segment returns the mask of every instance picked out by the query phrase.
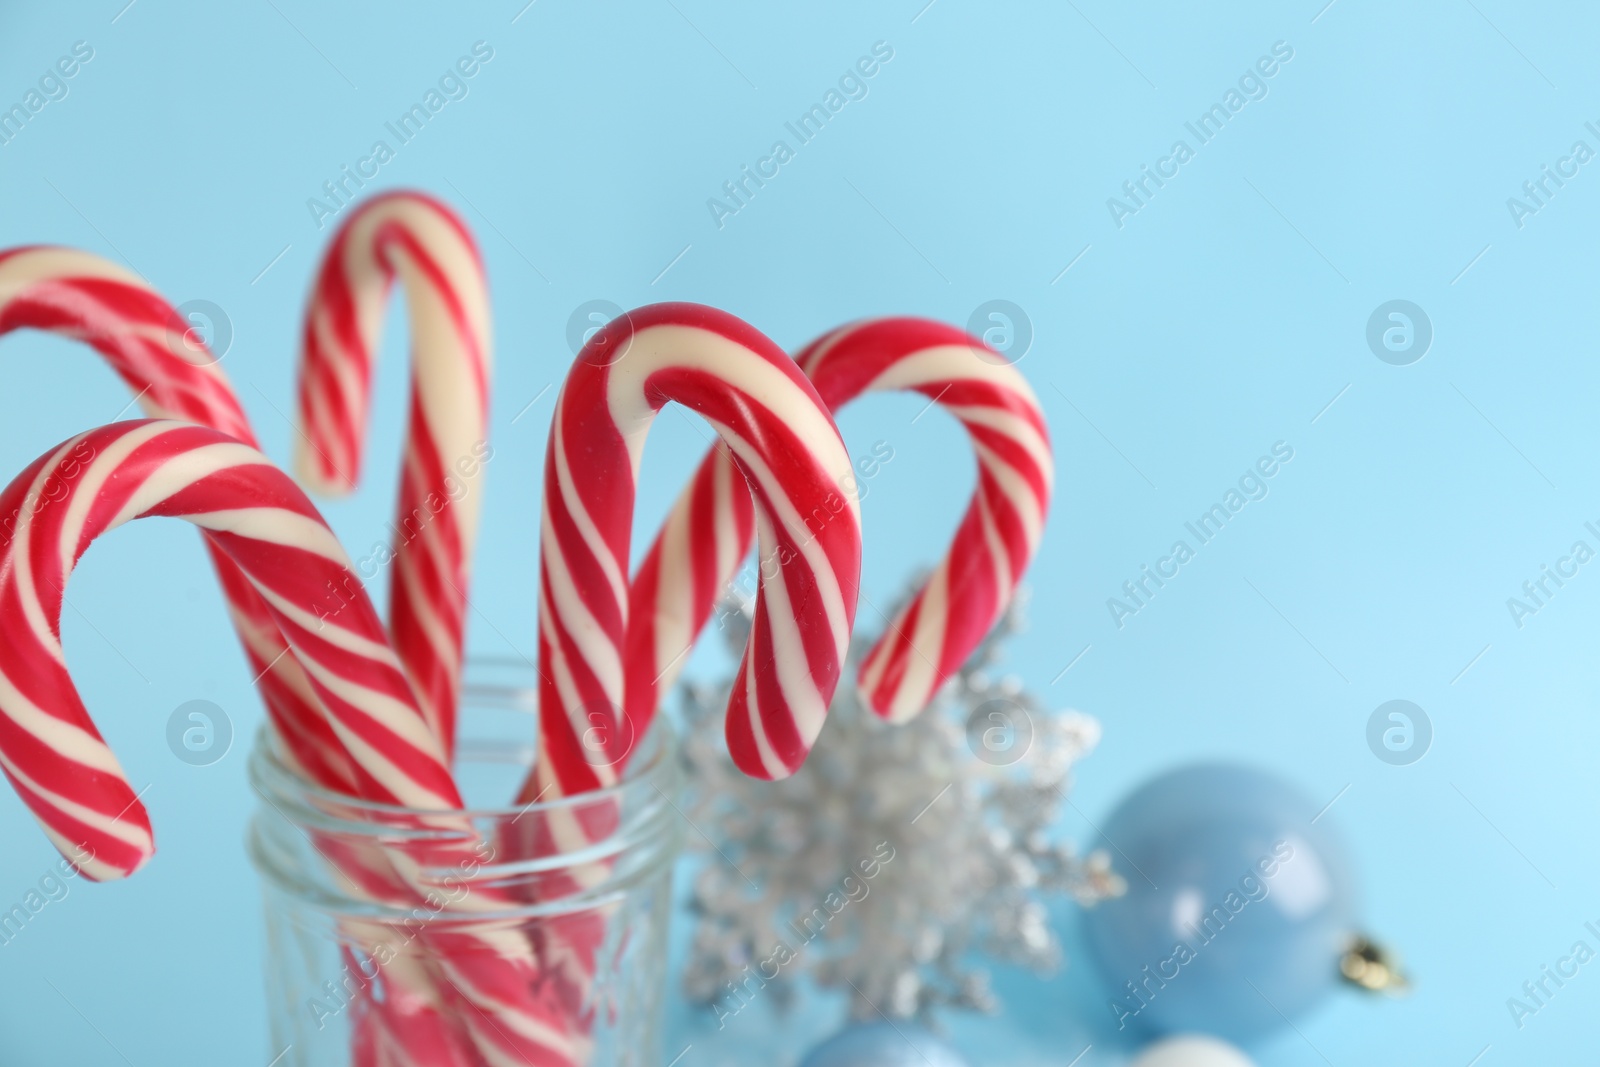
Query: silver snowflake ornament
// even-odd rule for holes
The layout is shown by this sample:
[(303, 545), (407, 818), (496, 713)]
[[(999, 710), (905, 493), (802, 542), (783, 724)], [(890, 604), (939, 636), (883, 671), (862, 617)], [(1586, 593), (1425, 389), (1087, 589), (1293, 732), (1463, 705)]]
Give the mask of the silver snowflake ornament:
[[(731, 676), (718, 685), (685, 685), (686, 757), (691, 767), (692, 821), (704, 830), (706, 861), (692, 892), (697, 924), (685, 980), (688, 995), (722, 1014), (734, 1012), (759, 990), (783, 1004), (803, 976), (825, 988), (849, 989), (853, 1017), (922, 1017), (939, 1007), (994, 1010), (985, 961), (1005, 961), (1047, 971), (1061, 964), (1060, 945), (1046, 918), (1049, 897), (1066, 894), (1087, 906), (1124, 888), (1101, 852), (1081, 858), (1052, 831), (1071, 784), (1071, 767), (1099, 741), (1098, 721), (1075, 711), (1052, 712), (1018, 680), (995, 672), (1004, 642), (1023, 626), (1019, 596), (995, 630), (922, 715), (906, 725), (887, 725), (862, 704), (851, 683), (869, 642), (857, 637), (825, 727), (803, 769), (780, 783), (751, 780), (735, 769), (716, 723), (727, 704)], [(748, 604), (730, 603), (718, 621), (732, 649), (741, 649), (749, 631)]]

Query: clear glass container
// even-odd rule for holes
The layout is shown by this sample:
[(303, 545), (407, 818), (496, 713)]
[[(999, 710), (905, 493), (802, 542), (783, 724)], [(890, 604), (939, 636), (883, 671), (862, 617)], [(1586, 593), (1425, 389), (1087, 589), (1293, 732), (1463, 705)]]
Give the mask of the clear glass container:
[[(248, 850), (264, 884), (266, 968), (272, 1067), (374, 1067), (399, 1063), (438, 1067), (529, 1064), (581, 1067), (643, 1067), (658, 1064), (673, 863), (682, 843), (683, 820), (677, 809), (683, 777), (671, 728), (660, 718), (634, 752), (620, 784), (608, 790), (519, 807), (477, 807), (447, 814), (372, 804), (317, 788), (287, 766), (275, 731), (263, 729), (249, 759), (250, 780), (261, 801), (249, 832)], [(458, 783), (471, 806), (514, 796), (533, 758), (535, 692), (529, 667), (475, 662), (467, 670), (456, 764)]]

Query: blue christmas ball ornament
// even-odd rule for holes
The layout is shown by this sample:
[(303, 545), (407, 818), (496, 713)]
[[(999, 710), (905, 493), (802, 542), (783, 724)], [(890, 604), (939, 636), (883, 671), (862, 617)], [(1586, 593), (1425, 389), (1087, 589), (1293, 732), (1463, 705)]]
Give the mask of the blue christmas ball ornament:
[(801, 1067), (969, 1067), (968, 1062), (947, 1045), (924, 1029), (913, 1024), (880, 1022), (852, 1026), (812, 1050), (803, 1061)]
[(1110, 1012), (1118, 1028), (1160, 1032), (1199, 1031), (1244, 1044), (1308, 1010), (1340, 981), (1341, 958), (1355, 946), (1356, 896), (1347, 854), (1317, 806), (1278, 777), (1246, 766), (1198, 763), (1167, 772), (1138, 789), (1103, 823), (1100, 842), (1127, 883), (1127, 893), (1084, 912), (1088, 948), (1108, 988)]

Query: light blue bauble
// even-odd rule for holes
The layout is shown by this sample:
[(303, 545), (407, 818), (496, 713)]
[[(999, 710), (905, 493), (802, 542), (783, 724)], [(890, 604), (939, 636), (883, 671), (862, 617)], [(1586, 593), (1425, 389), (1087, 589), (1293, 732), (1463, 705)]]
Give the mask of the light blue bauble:
[(968, 1062), (947, 1045), (922, 1028), (908, 1023), (891, 1024), (880, 1022), (852, 1026), (812, 1050), (803, 1061), (801, 1067), (969, 1067)]
[(1123, 802), (1103, 825), (1100, 843), (1127, 884), (1126, 894), (1085, 911), (1086, 941), (1111, 999), (1108, 1009), (1119, 1028), (1210, 1033), (1241, 1044), (1280, 1027), (1322, 999), (1337, 984), (1339, 960), (1355, 930), (1355, 889), (1345, 850), (1317, 806), (1279, 778), (1248, 766), (1198, 763), (1170, 771), (1145, 784)]

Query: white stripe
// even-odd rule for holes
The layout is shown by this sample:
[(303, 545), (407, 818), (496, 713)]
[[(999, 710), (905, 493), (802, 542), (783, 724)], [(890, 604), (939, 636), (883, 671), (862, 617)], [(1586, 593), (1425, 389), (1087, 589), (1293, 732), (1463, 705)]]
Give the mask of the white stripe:
[[(449, 955), (441, 958), (441, 969), (454, 977), (457, 983), (470, 989), (472, 1002), (481, 1008), (495, 1021), (495, 1026), (507, 1028), (518, 1036), (543, 1047), (563, 1053), (569, 1050), (570, 1046), (564, 1033), (523, 1011), (519, 1011), (503, 1001), (471, 985), (472, 972), (453, 965)], [(526, 1067), (526, 1061), (520, 1058), (505, 1061), (511, 1067)]]
[[(141, 827), (121, 820), (121, 816), (109, 816), (44, 787), (26, 773), (0, 749), (0, 765), (27, 790), (37, 795), (51, 806), (64, 814), (84, 823), (95, 832), (122, 842), (148, 856), (153, 850), (153, 839)], [(60, 840), (41, 819), (41, 824), (54, 840)], [(118, 771), (120, 782), (132, 792), (132, 788)], [(72, 850), (63, 848), (63, 854), (70, 858)], [(68, 842), (74, 849), (78, 842)]]
[(713, 517), (717, 542), (716, 564), (719, 581), (726, 581), (735, 573), (750, 549), (740, 538), (741, 531), (734, 515), (734, 493), (749, 493), (749, 488), (729, 458), (718, 449), (714, 469)]
[(310, 410), (302, 425), (303, 437), (297, 435), (295, 468), (300, 477), (320, 495), (333, 496), (349, 493), (351, 487), (344, 481), (353, 475), (355, 456), (349, 453), (342, 427), (343, 416), (335, 416), (335, 398), (341, 400), (355, 430), (354, 446), (360, 448), (360, 431), (366, 429), (369, 400), (361, 386), (355, 363), (336, 335), (334, 314), (319, 302), (310, 311), (310, 326), (322, 355), (321, 365), (332, 381), (331, 385), (325, 383), (310, 394)]
[[(691, 508), (685, 507), (671, 512), (659, 536), (661, 553), (656, 588), (649, 602), (653, 612), (655, 640), (653, 674), (659, 675), (656, 684), (658, 691), (664, 691), (673, 684), (666, 672), (675, 673), (693, 639), (690, 611), (694, 608), (692, 550), (690, 539)], [(641, 621), (630, 617), (627, 623), (631, 629)], [(716, 535), (716, 517), (713, 517), (712, 537)]]
[[(335, 622), (344, 605), (340, 605), (321, 616), (295, 602), (285, 598), (275, 590), (259, 581), (256, 576), (247, 573), (252, 585), (267, 604), (281, 614), (289, 624), (317, 637), (343, 652), (368, 660), (399, 668), (392, 649), (388, 642), (371, 639)], [(358, 588), (357, 595), (364, 596)]]
[[(33, 543), (35, 535), (35, 517), (47, 507), (60, 507), (60, 501), (47, 501), (43, 491), (52, 478), (59, 480), (58, 469), (65, 456), (77, 449), (83, 437), (77, 437), (63, 444), (42, 466), (24, 496), (11, 535), (11, 547), (8, 555), (11, 562), (11, 576), (18, 589), (18, 600), (25, 621), (38, 642), (57, 663), (65, 665), (64, 653), (58, 636), (59, 608), (54, 609), (55, 622), (50, 619), (39, 595), (32, 567)], [(69, 578), (74, 561), (69, 555), (62, 573), (63, 583)], [(52, 592), (64, 599), (64, 590)]]
[[(900, 682), (893, 690), (887, 717), (891, 722), (900, 723), (912, 718), (925, 707), (933, 692), (943, 652), (949, 606), (948, 589), (950, 560), (947, 555), (934, 571), (921, 593), (922, 600), (914, 632), (904, 635), (909, 647), (905, 649), (904, 666)], [(909, 608), (895, 620), (895, 626), (904, 629)]]
[[(60, 526), (58, 547), (62, 576), (70, 575), (89, 512), (98, 501), (106, 483), (112, 477), (121, 475), (122, 464), (135, 449), (174, 430), (179, 424), (155, 421), (122, 434), (99, 451), (83, 469), (82, 475), (73, 483), (71, 496)], [(112, 519), (102, 532), (113, 530), (129, 518), (125, 507), (122, 513)], [(147, 482), (136, 489), (133, 495), (137, 497)]]
[(1041, 504), (1022, 475), (992, 450), (975, 441), (973, 445), (979, 461), (997, 481), (1005, 498), (1013, 507), (1023, 526), (1024, 536), (1030, 553), (1039, 543), (1042, 533), (1044, 515)]
[(17, 726), (46, 746), (56, 755), (91, 770), (125, 780), (125, 775), (116, 757), (102, 740), (79, 725), (50, 714), (27, 698), (13, 683), (9, 675), (0, 671), (0, 711)]
[[(579, 656), (596, 676), (606, 699), (621, 707), (624, 683), (621, 653), (587, 608), (583, 591), (578, 588), (554, 534), (547, 495), (542, 508), (540, 549), (543, 568), (554, 602), (546, 598), (541, 601), (552, 609), (545, 615), (551, 619), (551, 647), (555, 654), (565, 655), (553, 635), (560, 631), (577, 646)], [(577, 711), (576, 705), (563, 695), (563, 702), (570, 715)], [(577, 700), (574, 692), (570, 700)]]
[[(300, 659), (308, 675), (335, 697), (354, 708), (386, 732), (395, 736), (433, 762), (444, 764), (437, 740), (411, 706), (403, 701), (341, 676), (313, 657), (301, 654)], [(397, 797), (419, 796), (427, 799), (417, 803), (401, 802), (406, 806), (429, 808), (454, 807), (405, 776), (403, 787), (394, 787), (386, 776), (397, 772), (386, 757), (362, 743), (362, 749), (378, 761), (377, 766), (367, 763), (355, 749), (350, 749), (359, 765), (384, 782)], [(330, 713), (329, 721), (342, 737), (354, 734), (340, 716)], [(388, 665), (398, 672), (398, 666), (391, 661)]]
[[(486, 438), (481, 396), (473, 369), (479, 362), (479, 356), (468, 349), (472, 339), (462, 338), (442, 294), (401, 249), (395, 247), (390, 254), (406, 290), (414, 357), (413, 378), (420, 406), (444, 470), (466, 484), (466, 493), (452, 504), (452, 514), (463, 531), (463, 545), (469, 548), (474, 543), (482, 494), (482, 476), (462, 480), (455, 474), (454, 463), (472, 455), (474, 446)], [(462, 253), (436, 247), (428, 248), (454, 281), (471, 283), (472, 262), (461, 263)], [(489, 356), (486, 336), (481, 347), (485, 375)]]
[[(583, 736), (589, 726), (568, 659), (557, 638), (557, 623), (547, 598), (541, 598), (540, 628), (550, 655), (547, 670), (557, 690), (557, 697), (564, 715), (563, 725), (574, 734), (581, 748)], [(612, 786), (618, 778), (615, 766), (589, 764), (602, 788)], [(550, 778), (555, 790), (546, 799), (564, 795), (557, 771), (550, 768)], [(550, 729), (563, 728), (555, 719)], [(581, 832), (575, 840), (583, 840)]]
[(991, 428), (1002, 433), (1027, 452), (1043, 475), (1047, 489), (1053, 484), (1054, 466), (1050, 446), (1029, 423), (1004, 409), (972, 405), (946, 405), (946, 409), (964, 423)]
[(864, 319), (837, 328), (817, 341), (802, 365), (802, 369), (808, 378), (815, 380), (817, 371), (842, 341), (864, 327), (878, 320)]
[[(140, 517), (177, 494), (212, 475), (241, 468), (262, 467), (276, 473), (279, 469), (255, 449), (230, 439), (184, 450), (165, 459), (145, 477), (106, 527), (107, 532), (133, 519)], [(122, 450), (123, 443), (135, 438), (142, 444), (148, 430), (154, 430), (148, 437), (192, 429), (187, 423), (161, 422), (126, 434), (116, 443), (115, 450), (120, 460), (132, 449)]]
[[(822, 728), (828, 709), (813, 675), (804, 640), (795, 616), (796, 608), (787, 585), (788, 568), (782, 568), (762, 583), (767, 609), (766, 616), (771, 630), (774, 653), (774, 672), (785, 705), (805, 748), (809, 749)], [(771, 533), (765, 518), (758, 520), (758, 529), (764, 540), (770, 543)]]
[[(627, 560), (617, 560), (605, 538), (583, 504), (584, 497), (574, 477), (567, 454), (564, 432), (567, 418), (566, 395), (564, 390), (559, 399), (554, 426), (558, 428), (551, 436), (557, 482), (555, 489), (559, 493), (563, 507), (582, 538), (586, 547), (606, 577), (614, 603), (625, 610), (628, 595)], [(588, 590), (589, 595), (596, 595), (598, 591)]]
[(858, 666), (856, 687), (868, 707), (874, 706), (872, 693), (880, 684), (891, 658), (887, 640), (891, 633), (886, 631)]
[(983, 382), (1022, 396), (1036, 410), (1040, 409), (1037, 398), (1025, 377), (1011, 364), (991, 361), (980, 356), (973, 347), (957, 344), (934, 346), (911, 353), (891, 363), (870, 382), (864, 391), (898, 391), (937, 381), (966, 381)]
[(1001, 594), (1001, 600), (1008, 596), (1016, 577), (1011, 572), (1008, 552), (993, 513), (985, 501), (979, 500), (980, 523), (987, 549), (987, 556), (992, 561), (996, 588)]
[(353, 307), (362, 358), (367, 360), (380, 343), (382, 322), (388, 295), (387, 272), (379, 259), (374, 238), (375, 232), (387, 219), (378, 210), (369, 210), (351, 219), (339, 265), (343, 271)]
[(0, 304), (9, 303), (30, 288), (41, 283), (62, 282), (69, 284), (78, 278), (113, 281), (147, 291), (153, 291), (137, 274), (97, 255), (69, 248), (45, 247), (14, 255), (0, 262)]
[[(778, 756), (766, 731), (762, 715), (762, 706), (755, 683), (756, 671), (747, 658), (743, 666), (746, 699), (745, 706), (748, 723), (756, 745), (758, 759), (767, 777), (772, 780), (781, 780), (791, 773), (786, 765)], [(752, 626), (752, 643), (761, 624), (759, 613)]]
[(435, 734), (445, 737), (441, 713), (424, 683), (425, 669), (436, 665), (447, 677), (460, 678), (460, 652), (432, 598), (423, 595), (419, 571), (421, 564), (414, 554), (397, 555), (392, 564), (396, 581), (391, 602), (391, 617), (401, 601), (411, 606), (411, 615), (422, 635), (424, 651), (418, 655), (407, 649), (395, 648), (423, 716)]
[(353, 571), (353, 565), (340, 542), (320, 518), (274, 506), (217, 510), (191, 513), (183, 517), (203, 529), (232, 534), (262, 543), (298, 549), (315, 556), (342, 570)]
[[(773, 363), (712, 330), (676, 325), (651, 326), (634, 334), (625, 358), (611, 368), (607, 384), (607, 400), (613, 422), (628, 444), (636, 483), (646, 434), (655, 414), (643, 392), (643, 385), (658, 369), (679, 368), (706, 373), (738, 389), (791, 430), (810, 451), (818, 464), (839, 487), (853, 485), (851, 460), (828, 414)], [(859, 517), (859, 505), (853, 494), (844, 493), (853, 512)]]
[[(93, 857), (78, 859), (76, 854), (81, 842), (72, 841), (42, 822), (40, 826), (47, 838), (65, 858), (71, 860), (86, 877), (97, 882), (108, 882), (126, 877), (130, 872)], [(153, 854), (153, 848), (144, 852), (141, 862)]]
[[(844, 590), (821, 542), (795, 507), (789, 488), (780, 481), (767, 465), (764, 457), (730, 427), (712, 423), (743, 463), (747, 477), (752, 477), (767, 497), (778, 521), (798, 546), (799, 553), (814, 577), (829, 625), (835, 639), (835, 655), (841, 663), (844, 659), (849, 639), (850, 621)], [(769, 528), (759, 539), (761, 560), (773, 559), (778, 549)], [(841, 496), (853, 497), (840, 485), (834, 489)], [(764, 528), (757, 508), (757, 532)], [(859, 515), (852, 511), (852, 517), (860, 530)], [(766, 574), (761, 575), (764, 588)]]

